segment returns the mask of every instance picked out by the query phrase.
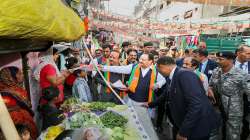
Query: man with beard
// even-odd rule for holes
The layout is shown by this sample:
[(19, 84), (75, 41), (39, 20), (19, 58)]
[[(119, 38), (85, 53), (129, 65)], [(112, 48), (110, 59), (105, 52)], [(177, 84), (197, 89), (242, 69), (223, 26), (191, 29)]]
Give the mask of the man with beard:
[(99, 64), (104, 64), (108, 62), (112, 48), (111, 49), (111, 45), (107, 44), (106, 44), (102, 46), (103, 51), (103, 55), (101, 57), (97, 58), (98, 65)]
[(127, 60), (126, 58), (123, 62), (123, 65), (136, 64), (137, 62), (137, 51), (133, 49), (128, 49), (127, 54)]

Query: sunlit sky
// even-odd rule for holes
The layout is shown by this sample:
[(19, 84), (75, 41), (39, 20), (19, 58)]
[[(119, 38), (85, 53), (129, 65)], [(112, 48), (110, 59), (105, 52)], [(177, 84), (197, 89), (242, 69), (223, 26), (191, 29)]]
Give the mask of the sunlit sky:
[[(128, 16), (132, 16), (133, 14), (134, 8), (136, 4), (137, 4), (139, 0), (111, 0), (108, 2), (105, 2), (105, 6), (107, 10), (108, 8), (109, 7), (110, 12), (119, 14)], [(109, 2), (109, 6), (108, 5)]]

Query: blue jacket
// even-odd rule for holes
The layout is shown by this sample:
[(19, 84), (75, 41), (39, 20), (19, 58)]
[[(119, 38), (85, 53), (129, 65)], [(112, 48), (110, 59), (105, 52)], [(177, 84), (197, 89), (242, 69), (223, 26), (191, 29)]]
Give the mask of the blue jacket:
[(202, 83), (196, 74), (190, 71), (184, 70), (177, 67), (175, 71), (172, 79), (167, 97), (168, 105), (170, 113), (174, 126), (177, 128), (180, 135), (185, 136), (189, 139), (193, 139), (205, 137), (210, 135), (211, 131), (219, 127), (221, 121), (220, 116), (216, 112), (205, 93)]
[(90, 89), (87, 82), (84, 78), (78, 77), (75, 81), (72, 88), (72, 93), (73, 97), (77, 98), (81, 101), (86, 102), (91, 102), (92, 100), (92, 95), (90, 91)]

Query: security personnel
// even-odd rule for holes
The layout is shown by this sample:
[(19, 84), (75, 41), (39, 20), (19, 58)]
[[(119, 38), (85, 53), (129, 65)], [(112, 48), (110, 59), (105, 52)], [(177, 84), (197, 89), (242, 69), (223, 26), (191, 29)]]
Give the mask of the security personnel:
[(234, 53), (227, 51), (223, 51), (225, 52), (220, 52), (216, 54), (218, 63), (220, 67), (214, 70), (209, 84), (211, 88), (214, 93), (217, 93), (218, 97), (218, 101), (220, 110), (223, 117), (224, 133), (225, 131), (224, 138), (224, 139), (229, 140), (240, 140), (241, 131), (242, 127), (243, 111), (243, 93), (247, 94), (249, 99), (250, 89), (250, 76), (246, 73), (241, 70), (241, 69), (234, 67), (233, 60), (234, 62), (235, 57)]

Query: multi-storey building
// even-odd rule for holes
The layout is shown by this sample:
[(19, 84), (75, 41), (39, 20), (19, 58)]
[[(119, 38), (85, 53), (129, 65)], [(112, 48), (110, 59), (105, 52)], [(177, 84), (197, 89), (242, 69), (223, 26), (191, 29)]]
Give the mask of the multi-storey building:
[(239, 15), (240, 14), (249, 13), (250, 11), (250, 6), (240, 6), (242, 7), (236, 6), (211, 5), (205, 4), (194, 3), (190, 1), (186, 2), (178, 2), (181, 1), (188, 1), (186, 0), (140, 0), (136, 7), (135, 6), (134, 15), (137, 18), (143, 18), (155, 20), (166, 21), (176, 20), (179, 21), (185, 20), (200, 19), (215, 17)]

